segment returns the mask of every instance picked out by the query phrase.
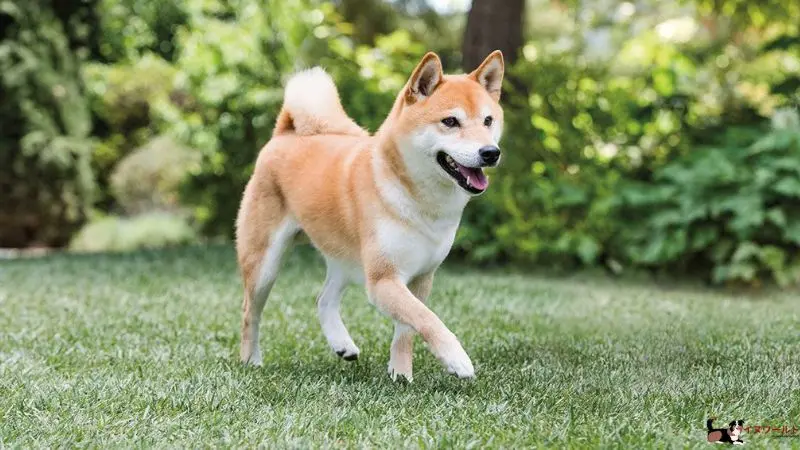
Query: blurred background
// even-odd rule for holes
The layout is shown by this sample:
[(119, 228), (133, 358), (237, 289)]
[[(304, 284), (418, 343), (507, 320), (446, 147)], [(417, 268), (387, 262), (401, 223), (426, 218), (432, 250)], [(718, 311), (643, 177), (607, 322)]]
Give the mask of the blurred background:
[(469, 206), (452, 257), (476, 264), (548, 265), (568, 270), (596, 266), (617, 273), (634, 268), (703, 278), (713, 283), (798, 284), (800, 277), (800, 3), (795, 0), (395, 0), (173, 0), (0, 0), (0, 248), (120, 251), (230, 240), (241, 194), (259, 149), (269, 138), (281, 101), (283, 81), (295, 70), (322, 64), (337, 80), (346, 110), (358, 122), (374, 132), (418, 59), (428, 50), (438, 51), (448, 72), (471, 70), (493, 49), (502, 49), (506, 57), (504, 163), (492, 174), (493, 188)]

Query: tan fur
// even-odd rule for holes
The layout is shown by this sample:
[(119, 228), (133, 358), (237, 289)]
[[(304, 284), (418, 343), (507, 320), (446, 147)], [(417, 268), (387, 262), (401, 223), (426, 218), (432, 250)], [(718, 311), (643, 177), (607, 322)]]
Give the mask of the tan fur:
[[(411, 355), (414, 335), (417, 331), (429, 345), (431, 351), (453, 371), (469, 375), (472, 367), (457, 338), (424, 303), (430, 293), (435, 267), (441, 262), (433, 258), (431, 267), (409, 269), (398, 265), (399, 256), (392, 254), (381, 236), (386, 225), (422, 234), (417, 217), (437, 219), (453, 209), (456, 223), (467, 197), (443, 176), (423, 186), (413, 167), (408, 166), (400, 144), (405, 137), (427, 124), (438, 124), (450, 109), (460, 108), (476, 120), (463, 125), (456, 136), (471, 142), (492, 142), (491, 132), (482, 123), (481, 109), (488, 105), (495, 120), (502, 124), (502, 110), (498, 104), (499, 92), (492, 91), (496, 86), (481, 78), (480, 68), (468, 75), (443, 76), (436, 55), (428, 54), (422, 61), (397, 99), (385, 122), (374, 136), (369, 135), (346, 116), (330, 79), (323, 72), (303, 73), (315, 82), (321, 102), (313, 103), (289, 81), (285, 104), (279, 115), (273, 136), (259, 154), (253, 174), (245, 190), (237, 220), (236, 237), (238, 260), (244, 283), (241, 360), (258, 363), (258, 322), (277, 269), (272, 269), (291, 235), (302, 230), (314, 245), (330, 260), (361, 271), (371, 301), (398, 324), (390, 354), (390, 370), (411, 379)], [(410, 213), (385, 194), (385, 186), (396, 186), (414, 205)], [(493, 65), (492, 77), (502, 77), (502, 56), (496, 51), (483, 63)], [(451, 195), (455, 199), (452, 207), (443, 207), (440, 200)], [(429, 87), (420, 84), (431, 80), (437, 81)]]

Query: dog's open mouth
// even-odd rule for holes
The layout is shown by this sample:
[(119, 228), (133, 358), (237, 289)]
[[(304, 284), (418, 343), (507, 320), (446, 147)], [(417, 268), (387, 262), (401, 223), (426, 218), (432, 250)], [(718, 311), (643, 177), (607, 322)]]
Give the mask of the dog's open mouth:
[(451, 177), (457, 181), (458, 185), (467, 191), (474, 194), (479, 194), (486, 190), (489, 183), (487, 178), (480, 167), (473, 168), (464, 166), (458, 163), (450, 156), (443, 152), (437, 153), (437, 162)]

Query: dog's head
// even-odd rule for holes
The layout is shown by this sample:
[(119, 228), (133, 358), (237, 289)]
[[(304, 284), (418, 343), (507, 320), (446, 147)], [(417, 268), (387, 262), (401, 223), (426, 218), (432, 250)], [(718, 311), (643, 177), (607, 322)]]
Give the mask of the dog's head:
[(400, 145), (403, 155), (411, 170), (434, 168), (444, 182), (456, 184), (469, 194), (476, 195), (482, 193), (489, 185), (482, 168), (496, 166), (499, 162), (501, 153), (498, 144), (503, 129), (503, 112), (499, 102), (504, 71), (504, 63), (501, 51), (495, 51), (488, 56), (478, 68), (466, 75), (444, 75), (439, 57), (433, 53), (426, 54), (413, 72), (398, 100), (402, 105), (393, 125), (395, 136)]
[(738, 421), (733, 421), (729, 423), (728, 432), (730, 436), (734, 439), (738, 439), (739, 435), (742, 433), (744, 421), (739, 419)]

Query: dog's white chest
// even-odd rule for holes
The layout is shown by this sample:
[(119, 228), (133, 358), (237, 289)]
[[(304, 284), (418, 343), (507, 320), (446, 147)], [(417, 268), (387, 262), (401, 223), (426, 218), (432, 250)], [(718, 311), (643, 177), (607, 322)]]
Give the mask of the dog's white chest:
[(410, 226), (391, 220), (384, 220), (378, 223), (377, 235), (381, 250), (390, 259), (401, 278), (406, 282), (418, 275), (429, 272), (440, 265), (451, 249), (459, 223), (459, 219), (437, 219), (418, 223), (417, 226)]

